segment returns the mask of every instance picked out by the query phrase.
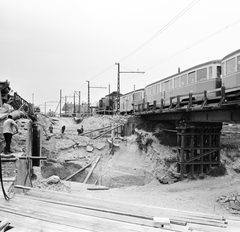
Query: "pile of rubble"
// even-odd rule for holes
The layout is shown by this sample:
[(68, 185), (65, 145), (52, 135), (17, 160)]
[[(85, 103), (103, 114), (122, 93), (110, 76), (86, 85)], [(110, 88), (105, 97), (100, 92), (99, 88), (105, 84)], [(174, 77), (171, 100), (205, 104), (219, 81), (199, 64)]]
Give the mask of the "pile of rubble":
[(228, 210), (232, 210), (231, 213), (236, 214), (240, 214), (240, 192), (238, 193), (236, 193), (226, 196), (223, 195), (217, 198), (216, 201), (223, 204), (226, 208)]
[(66, 185), (62, 182), (61, 181), (59, 177), (55, 175), (52, 176), (46, 179), (39, 179), (35, 181), (33, 181), (33, 187), (36, 188), (51, 190), (55, 191), (70, 192), (70, 187)]

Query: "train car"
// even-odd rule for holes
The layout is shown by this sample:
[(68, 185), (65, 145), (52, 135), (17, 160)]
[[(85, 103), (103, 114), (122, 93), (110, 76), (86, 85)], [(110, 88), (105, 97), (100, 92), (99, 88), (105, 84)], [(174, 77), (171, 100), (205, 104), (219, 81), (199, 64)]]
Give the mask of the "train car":
[[(159, 108), (161, 104), (161, 99), (163, 99), (165, 105), (170, 105), (170, 97), (174, 97), (179, 95), (183, 97), (181, 97), (181, 101), (188, 100), (188, 94), (191, 93), (195, 94), (199, 93), (203, 93), (204, 91), (213, 90), (221, 87), (221, 60), (213, 60), (193, 67), (184, 71), (178, 73), (153, 83), (145, 87), (145, 102), (148, 102), (151, 107), (154, 103), (155, 100)], [(197, 101), (203, 98), (203, 94), (199, 94), (195, 97)], [(207, 96), (214, 97), (218, 94), (214, 92)]]
[(137, 89), (139, 90), (135, 90), (134, 97), (134, 108), (135, 112), (143, 110), (142, 109), (143, 105), (145, 102), (145, 93), (144, 89)]
[(239, 93), (240, 91), (240, 49), (229, 54), (223, 58), (221, 62), (222, 68), (222, 87), (223, 85), (226, 89), (226, 93), (229, 94)]
[(104, 97), (105, 98), (101, 98), (99, 101), (98, 109), (99, 113), (102, 111), (104, 111), (106, 107), (106, 98)]
[(105, 96), (106, 100), (105, 101), (105, 107), (106, 105), (105, 109), (108, 110), (113, 110), (114, 108), (114, 103), (116, 98), (117, 100), (118, 94), (118, 93), (119, 92), (115, 91), (110, 94)]
[(136, 110), (138, 109), (137, 105), (142, 105), (142, 104), (144, 100), (144, 89), (139, 89), (134, 91), (133, 91), (123, 95), (120, 98), (120, 112), (121, 114), (126, 113), (131, 113)]

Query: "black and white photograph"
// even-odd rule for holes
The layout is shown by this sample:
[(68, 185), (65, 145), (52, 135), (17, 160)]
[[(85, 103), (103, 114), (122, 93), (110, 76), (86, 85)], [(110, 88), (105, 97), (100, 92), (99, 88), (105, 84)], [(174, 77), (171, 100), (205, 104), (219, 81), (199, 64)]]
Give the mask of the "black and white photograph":
[(240, 25), (240, 0), (0, 0), (0, 216), (0, 232), (169, 232), (240, 232)]

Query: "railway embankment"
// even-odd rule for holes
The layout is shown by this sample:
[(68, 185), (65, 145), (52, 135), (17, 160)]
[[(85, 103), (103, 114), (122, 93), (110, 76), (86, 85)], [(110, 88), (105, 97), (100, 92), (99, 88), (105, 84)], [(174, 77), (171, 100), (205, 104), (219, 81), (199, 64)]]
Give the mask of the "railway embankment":
[[(130, 120), (135, 128), (135, 133), (130, 136), (121, 136), (113, 141), (115, 147), (111, 146), (111, 134), (106, 134), (101, 137), (97, 136), (104, 134), (104, 130), (93, 131), (97, 128), (103, 128), (125, 122), (128, 118), (121, 116), (95, 116), (84, 119), (79, 125), (71, 118), (50, 118), (40, 114), (42, 125), (47, 134), (42, 133), (42, 155), (48, 159), (42, 162), (41, 167), (34, 167), (35, 179), (32, 180), (34, 187), (62, 191), (78, 191), (102, 198), (106, 197), (106, 193), (101, 192), (94, 193), (80, 187), (76, 190), (71, 189), (71, 183), (85, 183), (97, 186), (105, 186), (109, 188), (107, 195), (111, 199), (140, 203), (144, 200), (148, 204), (163, 206), (173, 208), (195, 210), (203, 212), (219, 212), (227, 214), (234, 210), (229, 207), (229, 202), (215, 201), (218, 197), (225, 195), (238, 194), (238, 182), (240, 170), (239, 157), (239, 145), (240, 136), (238, 132), (239, 124), (224, 124), (221, 137), (221, 161), (226, 172), (215, 172), (204, 175), (191, 177), (186, 175), (183, 181), (179, 183), (179, 176), (176, 172), (177, 154), (174, 144), (176, 139), (174, 133), (170, 130), (173, 126), (156, 123), (149, 124), (137, 118)], [(16, 152), (26, 152), (26, 136), (29, 119), (21, 118), (16, 120), (19, 127), (19, 133), (13, 137), (12, 149)], [(3, 167), (4, 177), (14, 177), (14, 164)], [(60, 182), (53, 184), (46, 181), (53, 176), (59, 176)], [(92, 132), (82, 136), (77, 134), (77, 129), (83, 125), (85, 132)], [(48, 132), (49, 125), (53, 125), (53, 133)], [(64, 124), (67, 129), (62, 134), (61, 129)]]

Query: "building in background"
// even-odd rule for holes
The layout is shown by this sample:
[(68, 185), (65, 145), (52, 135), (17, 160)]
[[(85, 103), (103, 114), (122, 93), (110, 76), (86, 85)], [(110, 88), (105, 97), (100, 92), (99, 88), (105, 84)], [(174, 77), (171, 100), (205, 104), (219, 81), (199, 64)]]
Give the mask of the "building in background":
[(86, 115), (88, 112), (88, 104), (86, 103), (82, 103), (81, 105), (77, 104), (74, 105), (73, 103), (65, 103), (62, 108), (61, 110), (62, 110), (61, 116), (65, 117), (80, 116)]

